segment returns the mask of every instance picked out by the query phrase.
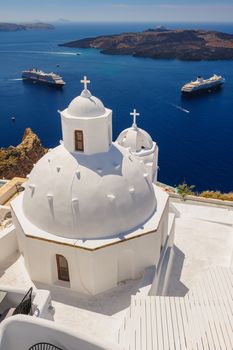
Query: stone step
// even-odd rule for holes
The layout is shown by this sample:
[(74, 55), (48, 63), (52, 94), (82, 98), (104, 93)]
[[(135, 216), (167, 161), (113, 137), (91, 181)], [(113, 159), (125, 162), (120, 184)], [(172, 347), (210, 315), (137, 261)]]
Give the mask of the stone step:
[(231, 269), (217, 267), (208, 271), (194, 288), (184, 297), (146, 296), (132, 296), (130, 309), (124, 325), (119, 331), (121, 342), (119, 343), (124, 350), (175, 350), (179, 349), (200, 350), (233, 350), (233, 274)]

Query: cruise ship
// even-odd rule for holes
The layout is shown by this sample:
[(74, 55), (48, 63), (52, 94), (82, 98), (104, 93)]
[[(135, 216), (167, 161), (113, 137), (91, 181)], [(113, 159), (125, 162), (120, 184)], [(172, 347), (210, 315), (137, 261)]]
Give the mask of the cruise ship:
[(181, 89), (182, 94), (186, 95), (190, 95), (200, 93), (207, 91), (212, 91), (217, 89), (222, 86), (225, 82), (225, 79), (221, 76), (214, 74), (213, 76), (208, 79), (204, 79), (204, 78), (199, 76), (196, 80), (197, 81), (192, 81), (184, 85)]
[(22, 79), (25, 80), (30, 80), (34, 82), (46, 83), (47, 84), (59, 87), (61, 87), (65, 85), (65, 83), (62, 78), (62, 77), (54, 73), (46, 73), (41, 70), (39, 70), (35, 68), (32, 69), (23, 71), (22, 74)]

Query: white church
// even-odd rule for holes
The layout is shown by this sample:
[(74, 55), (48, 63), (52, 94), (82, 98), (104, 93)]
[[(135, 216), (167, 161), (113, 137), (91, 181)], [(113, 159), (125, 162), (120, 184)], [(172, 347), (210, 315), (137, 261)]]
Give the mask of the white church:
[(121, 133), (115, 142), (112, 141), (112, 110), (106, 108), (100, 100), (92, 95), (87, 88), (90, 81), (84, 76), (84, 89), (79, 96), (74, 99), (64, 111), (60, 112), (63, 138), (60, 145), (46, 154), (34, 167), (26, 184), (25, 192), (12, 202), (12, 212), (20, 251), (24, 258), (26, 266), (32, 280), (48, 284), (58, 284), (82, 293), (94, 295), (117, 286), (119, 282), (137, 278), (142, 275), (145, 269), (153, 265), (157, 266), (163, 251), (173, 242), (167, 238), (171, 235), (172, 223), (168, 224), (168, 195), (156, 185), (158, 166), (158, 147), (147, 132), (137, 126), (137, 111), (132, 112), (133, 125)]
[(89, 80), (85, 76), (81, 83), (85, 86), (79, 97), (74, 98), (64, 111), (59, 111), (63, 136), (59, 146), (51, 150), (37, 162), (28, 177), (20, 180), (26, 190), (17, 193), (17, 178), (10, 181), (0, 180), (0, 350), (166, 350), (170, 349), (191, 350), (233, 350), (233, 204), (229, 202), (190, 196), (182, 198), (174, 192), (167, 192), (168, 187), (157, 182), (158, 164), (158, 147), (147, 132), (137, 126), (139, 114), (135, 109), (131, 114), (133, 121), (132, 126), (121, 132), (116, 141), (112, 141), (112, 111), (88, 90)]

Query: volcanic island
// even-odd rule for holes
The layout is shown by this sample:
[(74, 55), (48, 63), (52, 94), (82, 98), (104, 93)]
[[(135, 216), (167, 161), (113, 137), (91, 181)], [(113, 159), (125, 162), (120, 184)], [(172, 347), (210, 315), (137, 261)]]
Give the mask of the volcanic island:
[(148, 29), (142, 32), (134, 32), (111, 35), (107, 35), (83, 39), (60, 44), (59, 46), (75, 48), (97, 48), (102, 54), (119, 55), (128, 55), (137, 57), (141, 57), (157, 59), (168, 59), (191, 60), (197, 61), (202, 60), (233, 60), (233, 35), (231, 34), (214, 31), (182, 29), (171, 30), (164, 28), (157, 29)]

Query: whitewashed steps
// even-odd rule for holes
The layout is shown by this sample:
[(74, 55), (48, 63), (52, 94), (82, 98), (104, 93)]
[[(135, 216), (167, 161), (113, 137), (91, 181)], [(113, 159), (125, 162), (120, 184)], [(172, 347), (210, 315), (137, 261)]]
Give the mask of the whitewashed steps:
[(124, 324), (119, 331), (119, 343), (122, 349), (127, 350), (182, 350), (186, 349), (205, 350), (233, 350), (233, 272), (229, 269), (217, 267), (204, 274), (199, 284), (188, 293), (184, 298), (176, 297), (171, 297), (149, 296), (145, 297), (133, 296), (131, 302), (130, 310), (126, 316)]

